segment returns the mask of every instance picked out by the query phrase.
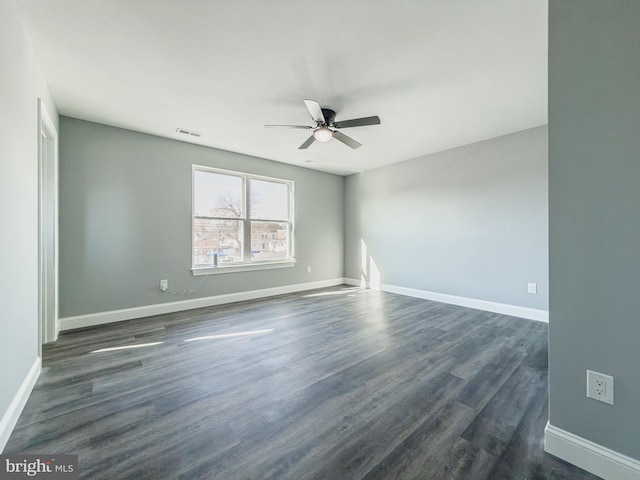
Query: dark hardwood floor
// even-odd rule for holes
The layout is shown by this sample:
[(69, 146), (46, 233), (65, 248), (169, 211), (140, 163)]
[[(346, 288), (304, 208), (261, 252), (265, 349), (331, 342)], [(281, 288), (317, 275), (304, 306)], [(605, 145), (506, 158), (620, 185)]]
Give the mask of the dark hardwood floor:
[(320, 480), (361, 479), (470, 479), (474, 480), (587, 479), (597, 478), (543, 452), (543, 432), (547, 419), (547, 324), (370, 290), (340, 287), (202, 309), (62, 333), (59, 341), (44, 348), (43, 371), (4, 453), (50, 453), (79, 454), (80, 479), (212, 479), (231, 480), (264, 479)]

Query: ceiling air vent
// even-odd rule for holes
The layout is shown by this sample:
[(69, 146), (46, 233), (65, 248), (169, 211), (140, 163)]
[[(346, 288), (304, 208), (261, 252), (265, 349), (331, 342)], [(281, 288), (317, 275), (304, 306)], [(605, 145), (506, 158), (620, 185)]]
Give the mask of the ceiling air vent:
[(175, 132), (179, 133), (195, 137), (199, 137), (202, 136), (202, 133), (199, 133), (185, 129), (181, 128), (177, 128)]

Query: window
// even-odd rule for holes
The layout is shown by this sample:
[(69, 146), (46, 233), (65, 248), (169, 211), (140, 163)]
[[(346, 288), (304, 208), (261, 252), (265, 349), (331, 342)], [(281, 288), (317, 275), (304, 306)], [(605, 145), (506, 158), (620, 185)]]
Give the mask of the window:
[(203, 167), (193, 165), (193, 173), (192, 270), (213, 273), (224, 270), (230, 271), (239, 269), (226, 267), (251, 267), (262, 268), (291, 265), (293, 260), (293, 182), (289, 181)]

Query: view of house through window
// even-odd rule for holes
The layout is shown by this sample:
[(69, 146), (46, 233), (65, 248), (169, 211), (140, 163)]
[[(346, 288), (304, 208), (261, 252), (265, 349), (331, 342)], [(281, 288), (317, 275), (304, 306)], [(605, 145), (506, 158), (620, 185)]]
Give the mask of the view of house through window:
[(293, 231), (292, 227), (293, 197), (293, 182), (285, 180), (269, 178), (196, 166), (193, 169), (193, 269), (275, 262), (287, 262), (292, 260)]

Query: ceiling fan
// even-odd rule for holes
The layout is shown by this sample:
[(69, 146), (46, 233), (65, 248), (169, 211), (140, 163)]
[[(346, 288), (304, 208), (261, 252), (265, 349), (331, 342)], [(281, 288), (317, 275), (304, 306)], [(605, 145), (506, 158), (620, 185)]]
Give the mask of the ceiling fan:
[(316, 126), (298, 125), (264, 125), (268, 128), (282, 127), (286, 128), (303, 129), (313, 129), (313, 134), (297, 149), (306, 149), (315, 141), (326, 142), (333, 138), (343, 143), (353, 149), (359, 148), (362, 144), (337, 130), (344, 128), (373, 125), (381, 124), (379, 116), (372, 116), (335, 122), (336, 111), (328, 108), (321, 108), (319, 102), (312, 100), (304, 100), (305, 105), (309, 111)]

